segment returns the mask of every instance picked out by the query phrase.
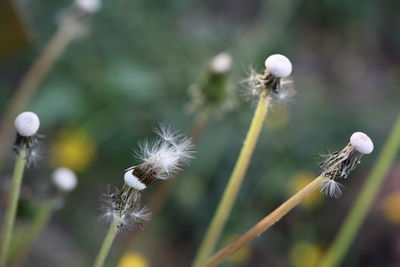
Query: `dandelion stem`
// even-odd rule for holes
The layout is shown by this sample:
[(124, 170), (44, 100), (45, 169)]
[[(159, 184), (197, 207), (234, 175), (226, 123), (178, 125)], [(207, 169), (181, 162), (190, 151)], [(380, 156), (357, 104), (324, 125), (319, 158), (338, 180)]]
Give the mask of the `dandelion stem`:
[(24, 232), (24, 236), (21, 241), (17, 245), (11, 252), (10, 255), (12, 266), (17, 266), (21, 265), (33, 244), (40, 234), (50, 219), (54, 204), (53, 200), (49, 200), (44, 202), (39, 211), (35, 215), (31, 224)]
[(210, 225), (198, 251), (192, 266), (199, 266), (199, 264), (205, 260), (214, 249), (224, 227), (233, 205), (235, 201), (240, 187), (247, 169), (264, 121), (267, 112), (269, 100), (268, 90), (264, 90), (262, 92), (249, 129), (246, 138), (235, 166), (223, 195), (223, 196), (213, 217)]
[(299, 204), (308, 196), (316, 190), (320, 188), (323, 183), (329, 179), (329, 177), (321, 175), (315, 179), (301, 190), (295, 194), (271, 213), (265, 217), (254, 226), (234, 241), (220, 250), (206, 261), (198, 266), (205, 266), (209, 267), (217, 265), (223, 261), (228, 257), (241, 248), (245, 246), (261, 234), (268, 229)]
[(384, 146), (382, 151), (373, 167), (372, 171), (360, 192), (357, 199), (352, 208), (349, 214), (345, 220), (334, 241), (330, 248), (322, 260), (319, 266), (322, 267), (331, 267), (338, 266), (341, 262), (353, 241), (367, 215), (379, 189), (391, 166), (399, 150), (400, 144), (400, 114), (396, 121), (389, 137)]
[(3, 117), (0, 127), (0, 164), (2, 164), (5, 155), (8, 150), (14, 133), (14, 129), (11, 126), (15, 116), (25, 108), (34, 94), (40, 84), (49, 72), (57, 59), (58, 59), (75, 35), (74, 31), (72, 31), (68, 23), (63, 23), (58, 29), (42, 52), (34, 62), (23, 78), (17, 89), (15, 94), (10, 101), (7, 109)]
[(115, 219), (111, 224), (107, 234), (104, 240), (101, 248), (97, 256), (94, 264), (93, 267), (102, 267), (108, 254), (116, 235), (118, 231), (118, 226), (117, 228), (118, 223)]
[(6, 212), (5, 219), (2, 232), (2, 240), (0, 254), (0, 267), (5, 267), (7, 260), (15, 221), (20, 190), (26, 161), (26, 149), (24, 146), (19, 152), (16, 157), (15, 165), (12, 180), (12, 184), (11, 193)]

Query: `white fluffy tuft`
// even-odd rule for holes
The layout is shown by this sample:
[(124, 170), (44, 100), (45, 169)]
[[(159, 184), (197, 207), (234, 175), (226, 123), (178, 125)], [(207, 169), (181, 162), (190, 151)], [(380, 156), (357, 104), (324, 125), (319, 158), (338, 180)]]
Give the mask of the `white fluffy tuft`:
[(369, 154), (373, 151), (374, 147), (372, 140), (365, 134), (361, 132), (357, 132), (353, 133), (350, 139), (350, 142), (354, 149), (363, 154)]
[(185, 165), (186, 165), (191, 158), (193, 158), (192, 143), (190, 139), (186, 138), (173, 130), (172, 127), (167, 124), (162, 124), (154, 131), (161, 138), (153, 142), (145, 141), (139, 144), (139, 150), (137, 154), (144, 162), (143, 164), (147, 164), (156, 173), (156, 177), (160, 179), (168, 179), (172, 174), (181, 169)]
[(210, 69), (213, 73), (220, 74), (224, 74), (230, 71), (232, 67), (232, 58), (230, 54), (226, 52), (222, 52), (211, 59), (210, 64)]
[(287, 77), (291, 74), (292, 70), (292, 65), (289, 59), (286, 57), (282, 55), (278, 54), (276, 54), (269, 56), (265, 61), (265, 66), (268, 71), (274, 76), (278, 78), (283, 78)]
[(35, 113), (27, 111), (20, 114), (16, 117), (15, 122), (15, 126), (18, 133), (22, 136), (29, 137), (35, 134), (38, 130), (40, 125), (40, 121), (38, 116)]
[(64, 168), (59, 168), (54, 171), (52, 176), (52, 180), (56, 187), (62, 191), (67, 192), (72, 191), (77, 185), (77, 178), (75, 174), (71, 169), (62, 167)]
[(140, 190), (144, 190), (146, 187), (146, 185), (141, 182), (140, 182), (138, 178), (132, 174), (132, 170), (129, 170), (125, 172), (124, 176), (124, 180), (125, 182), (128, 186), (140, 191)]
[(75, 2), (78, 7), (82, 10), (88, 13), (93, 13), (98, 11), (101, 7), (101, 1), (99, 0), (76, 0)]
[(140, 220), (145, 221), (150, 221), (151, 217), (151, 213), (147, 207), (146, 206), (140, 209), (134, 210), (131, 214), (131, 216)]
[(341, 189), (342, 185), (332, 179), (330, 179), (326, 181), (321, 185), (321, 192), (330, 197), (338, 198), (340, 197), (342, 193)]

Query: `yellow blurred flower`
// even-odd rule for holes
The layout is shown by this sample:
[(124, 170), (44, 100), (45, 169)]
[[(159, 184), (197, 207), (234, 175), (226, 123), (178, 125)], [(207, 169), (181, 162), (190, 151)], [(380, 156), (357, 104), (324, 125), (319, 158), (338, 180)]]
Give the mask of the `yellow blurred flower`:
[(382, 205), (383, 213), (384, 215), (387, 220), (393, 223), (399, 224), (400, 222), (400, 192), (394, 192), (385, 197), (385, 198), (383, 202), (383, 207)]
[(75, 130), (61, 129), (56, 135), (55, 141), (52, 145), (50, 151), (50, 155), (53, 162), (55, 166), (62, 166), (67, 167), (77, 172), (85, 170), (90, 164), (94, 158), (95, 154), (95, 145), (88, 133), (86, 131), (80, 130), (79, 131)]
[(288, 124), (289, 120), (289, 113), (287, 109), (284, 105), (276, 105), (272, 107), (271, 113), (268, 118), (265, 122), (265, 125), (271, 130), (278, 130), (285, 127)]
[(135, 252), (127, 252), (129, 253), (125, 253), (118, 263), (118, 267), (149, 267), (150, 265), (146, 258), (141, 253)]
[(319, 247), (312, 243), (307, 241), (302, 241), (295, 243), (291, 248), (289, 254), (289, 259), (292, 266), (297, 267), (311, 267), (316, 266), (322, 254), (322, 250)]
[[(245, 265), (246, 261), (247, 262), (251, 255), (251, 246), (249, 245), (242, 248), (235, 253), (227, 259), (227, 261), (236, 265)], [(238, 238), (238, 235), (231, 235), (226, 239), (224, 240), (227, 242), (224, 242), (226, 245), (231, 242)]]
[[(303, 188), (317, 177), (317, 175), (311, 172), (303, 171), (299, 171), (292, 176), (288, 185), (288, 192), (291, 196)], [(323, 199), (323, 195), (318, 191), (316, 191), (302, 201), (300, 205), (307, 208), (311, 208), (317, 206), (321, 203)]]

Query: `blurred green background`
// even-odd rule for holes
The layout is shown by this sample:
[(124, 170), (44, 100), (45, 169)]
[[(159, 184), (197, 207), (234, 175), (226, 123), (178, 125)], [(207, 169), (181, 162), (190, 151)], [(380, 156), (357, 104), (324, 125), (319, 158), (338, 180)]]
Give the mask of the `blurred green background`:
[[(345, 183), (344, 195), (339, 199), (329, 199), (321, 195), (315, 195), (230, 260), (223, 266), (314, 266), (335, 235), (377, 156), (399, 111), (400, 89), (400, 53), (399, 2), (394, 0), (374, 1), (317, 0), (305, 1), (272, 0), (268, 1), (251, 0), (187, 1), (180, 0), (160, 1), (115, 0), (103, 2), (103, 8), (91, 18), (87, 34), (71, 43), (39, 88), (27, 109), (36, 112), (41, 119), (40, 133), (44, 134), (44, 157), (37, 167), (28, 170), (24, 179), (23, 202), (28, 202), (50, 179), (51, 170), (64, 165), (75, 170), (79, 177), (79, 187), (66, 198), (64, 208), (57, 211), (29, 255), (24, 266), (90, 266), (105, 235), (108, 224), (99, 221), (102, 194), (106, 192), (108, 184), (121, 186), (124, 169), (139, 162), (132, 156), (139, 139), (154, 137), (153, 128), (160, 122), (168, 122), (184, 133), (190, 132), (195, 116), (185, 112), (185, 106), (190, 100), (188, 89), (191, 84), (199, 82), (207, 71), (209, 59), (225, 50), (233, 56), (233, 71), (229, 77), (238, 97), (236, 109), (209, 121), (196, 147), (196, 158), (174, 183), (171, 194), (142, 239), (128, 250), (152, 266), (189, 266), (218, 203), (244, 139), (255, 105), (244, 99), (240, 81), (246, 78), (251, 66), (261, 72), (266, 56), (280, 52), (291, 59), (297, 94), (293, 101), (271, 108), (244, 182), (219, 247), (246, 230), (319, 173), (317, 154), (341, 149), (354, 131), (364, 131), (374, 140), (375, 152), (363, 158), (363, 162)], [(400, 266), (400, 165), (398, 160), (380, 191), (371, 212), (342, 266)], [(60, 15), (71, 2), (55, 0), (17, 0), (21, 16), (31, 36), (31, 45), (11, 52), (4, 52), (0, 62), (0, 111), (2, 115), (24, 74), (55, 31)], [(118, 236), (107, 262), (109, 266), (117, 266), (124, 238), (135, 235), (136, 231), (125, 231)], [(12, 171), (13, 157), (11, 151), (0, 172), (2, 192)], [(146, 204), (161, 184), (156, 184), (147, 190), (143, 199)], [(18, 219), (27, 221), (31, 213), (21, 208)], [(12, 24), (1, 35), (16, 31)], [(3, 211), (5, 200), (2, 196), (0, 205)]]

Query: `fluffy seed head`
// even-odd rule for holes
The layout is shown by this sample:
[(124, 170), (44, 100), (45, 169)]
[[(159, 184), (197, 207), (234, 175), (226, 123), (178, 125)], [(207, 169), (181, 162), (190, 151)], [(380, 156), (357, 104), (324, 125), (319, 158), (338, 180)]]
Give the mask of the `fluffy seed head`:
[(26, 137), (28, 137), (34, 135), (38, 130), (40, 125), (40, 121), (38, 117), (35, 113), (31, 112), (27, 111), (29, 112), (24, 112), (18, 115), (15, 120), (15, 126), (17, 131), (19, 135)]
[(101, 8), (101, 1), (99, 0), (76, 0), (75, 2), (78, 7), (82, 10), (88, 13), (93, 13), (97, 11)]
[(356, 132), (354, 133), (353, 133), (350, 139), (350, 142), (354, 149), (360, 153), (365, 154), (369, 154), (373, 151), (374, 147), (372, 140), (365, 134), (361, 132)]
[(210, 69), (213, 73), (220, 74), (224, 74), (230, 71), (232, 66), (232, 58), (230, 54), (226, 52), (222, 52), (211, 59), (210, 64)]
[(269, 73), (278, 78), (285, 78), (289, 76), (291, 74), (292, 70), (292, 65), (289, 59), (286, 57), (282, 55), (278, 54), (276, 54), (269, 56), (265, 61), (265, 66)]
[(139, 181), (138, 177), (134, 176), (132, 172), (132, 170), (129, 170), (125, 172), (124, 176), (124, 180), (125, 182), (128, 186), (140, 191), (140, 190), (144, 190), (146, 187), (146, 185)]
[(62, 191), (67, 192), (68, 192), (74, 189), (77, 185), (77, 178), (74, 172), (68, 168), (61, 167), (63, 168), (59, 168), (54, 171), (52, 176), (52, 180), (55, 186)]

